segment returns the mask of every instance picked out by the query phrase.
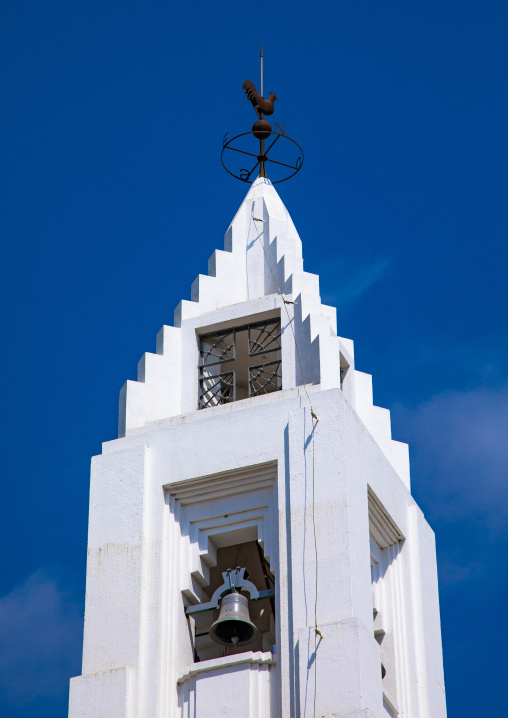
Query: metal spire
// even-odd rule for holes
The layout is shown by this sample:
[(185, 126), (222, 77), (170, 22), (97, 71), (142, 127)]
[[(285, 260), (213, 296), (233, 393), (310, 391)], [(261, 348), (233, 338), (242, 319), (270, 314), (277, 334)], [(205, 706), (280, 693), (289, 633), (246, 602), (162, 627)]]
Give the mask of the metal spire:
[(263, 47), (262, 40), (261, 40), (260, 61), (261, 72), (260, 93), (262, 97), (264, 97), (263, 92)]

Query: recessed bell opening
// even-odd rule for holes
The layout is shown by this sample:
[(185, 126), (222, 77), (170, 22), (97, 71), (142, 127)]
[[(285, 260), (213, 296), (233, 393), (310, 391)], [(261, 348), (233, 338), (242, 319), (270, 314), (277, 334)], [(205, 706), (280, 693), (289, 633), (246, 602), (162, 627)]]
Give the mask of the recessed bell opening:
[(222, 598), (219, 618), (214, 622), (209, 631), (209, 634), (213, 641), (222, 646), (232, 646), (239, 647), (247, 644), (254, 640), (258, 635), (258, 631), (256, 627), (250, 619), (248, 607), (248, 598), (237, 592), (233, 592)]

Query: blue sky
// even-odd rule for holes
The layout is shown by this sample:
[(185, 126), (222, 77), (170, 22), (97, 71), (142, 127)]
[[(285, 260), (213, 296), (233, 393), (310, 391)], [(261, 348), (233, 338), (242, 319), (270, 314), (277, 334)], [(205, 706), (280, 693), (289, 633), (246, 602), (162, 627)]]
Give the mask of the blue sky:
[(507, 591), (508, 448), (507, 209), (507, 4), (501, 1), (343, 2), (250, 4), (58, 0), (45, 1), (4, 2), (0, 10), (0, 93), (2, 292), (3, 496), (0, 512), (3, 563), (0, 575), (0, 714), (5, 718), (62, 718), (66, 715), (68, 677), (80, 673), (90, 456), (100, 452), (100, 441), (115, 438), (119, 389), (127, 378), (135, 378), (138, 358), (155, 347), (155, 336), (181, 298), (190, 298), (190, 283), (206, 266), (248, 188), (225, 173), (219, 161), (223, 134), (249, 130), (254, 116), (240, 89), (246, 77), (257, 81), (260, 37), (265, 47), (265, 89), (279, 95), (275, 117), (303, 147), (306, 161), (298, 177), (277, 187), (302, 237), (306, 270), (320, 274), (323, 299), (338, 306), (339, 334), (355, 340), (357, 369), (373, 374), (375, 403), (392, 410), (393, 436), (410, 444), (414, 494), (437, 534), (445, 669), (449, 717), (505, 714), (506, 639), (504, 602)]

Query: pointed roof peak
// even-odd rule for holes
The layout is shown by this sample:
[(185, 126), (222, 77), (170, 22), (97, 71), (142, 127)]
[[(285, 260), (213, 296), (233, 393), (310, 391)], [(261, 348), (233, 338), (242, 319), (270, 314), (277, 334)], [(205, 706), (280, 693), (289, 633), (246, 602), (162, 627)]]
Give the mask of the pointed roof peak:
[(250, 212), (254, 211), (256, 199), (264, 199), (269, 206), (272, 212), (276, 215), (282, 215), (290, 219), (289, 213), (282, 200), (270, 180), (259, 176), (251, 185), (232, 220), (230, 226), (231, 227), (242, 210), (248, 205), (250, 205)]
[(258, 185), (262, 185), (273, 186), (273, 184), (270, 180), (270, 179), (264, 177), (258, 176), (256, 180), (252, 183), (251, 188)]
[(252, 184), (246, 196), (248, 197), (251, 193), (257, 196), (261, 196), (261, 194), (268, 193), (272, 193), (278, 196), (278, 194), (273, 186), (272, 182), (268, 178), (262, 177), (258, 177)]
[(244, 198), (239, 210), (247, 204), (252, 203), (253, 210), (257, 198), (265, 200), (265, 205), (268, 212), (277, 215), (281, 214), (290, 219), (289, 213), (281, 198), (273, 184), (268, 178), (258, 177), (252, 184)]

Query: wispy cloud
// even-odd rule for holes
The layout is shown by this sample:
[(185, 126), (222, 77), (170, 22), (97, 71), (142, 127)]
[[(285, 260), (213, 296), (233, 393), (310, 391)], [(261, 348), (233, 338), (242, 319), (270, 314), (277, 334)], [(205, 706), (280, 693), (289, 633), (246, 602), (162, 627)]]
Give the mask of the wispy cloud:
[[(377, 282), (385, 276), (392, 266), (392, 259), (386, 258), (378, 258), (348, 274), (347, 278), (341, 279), (340, 274), (328, 265), (322, 269), (321, 274), (322, 278), (327, 282), (329, 286), (333, 283), (334, 291), (323, 298), (329, 304), (335, 305), (339, 308), (343, 308), (357, 301)], [(330, 276), (330, 271), (334, 272), (333, 280)]]
[(79, 674), (83, 624), (82, 610), (59, 586), (56, 580), (48, 576), (42, 571), (38, 571), (25, 582), (0, 599), (0, 693), (3, 703), (18, 707), (28, 704), (39, 698), (51, 699), (64, 704), (67, 700), (69, 676)]
[(397, 437), (410, 443), (412, 491), (430, 523), (436, 531), (440, 585), (450, 591), (454, 597), (461, 584), (468, 585), (469, 595), (484, 591), (487, 584), (503, 583), (498, 576), (499, 563), (508, 546), (508, 385), (496, 387), (477, 387), (470, 390), (440, 393), (414, 408), (392, 406), (392, 414), (397, 425)]
[(395, 406), (393, 410), (396, 415), (399, 427), (403, 428), (404, 440), (409, 440), (412, 451), (412, 468), (417, 482), (415, 489), (424, 499), (435, 517), (454, 519), (466, 516), (497, 533), (506, 529), (508, 518), (508, 385), (495, 388), (482, 387), (462, 392), (448, 392), (437, 395), (413, 409)]

